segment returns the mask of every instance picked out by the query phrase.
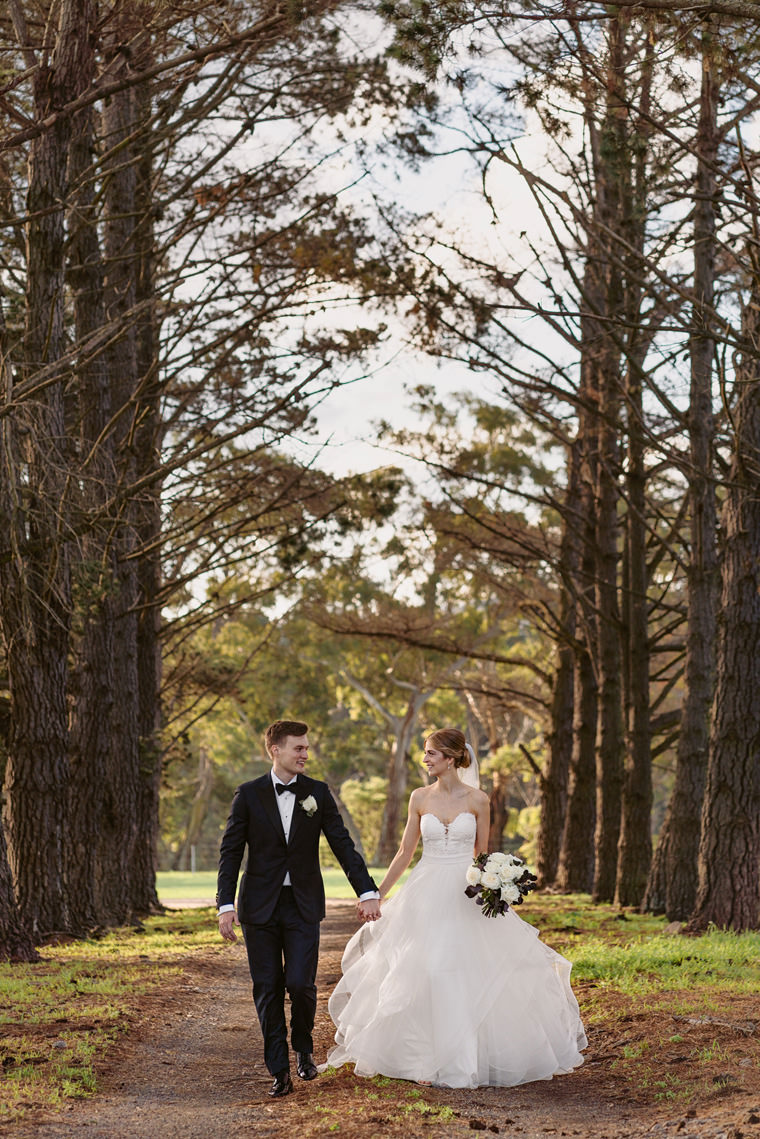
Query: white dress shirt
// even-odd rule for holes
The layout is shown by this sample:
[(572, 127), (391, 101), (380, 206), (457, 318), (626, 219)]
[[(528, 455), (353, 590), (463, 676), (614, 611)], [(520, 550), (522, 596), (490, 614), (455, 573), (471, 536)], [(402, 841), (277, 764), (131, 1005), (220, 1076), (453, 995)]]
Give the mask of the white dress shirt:
[[(280, 794), (276, 793), (278, 785), (290, 786), (297, 783), (297, 776), (286, 783), (278, 778), (272, 769), (271, 776), (275, 791), (276, 802), (282, 823), (286, 841), (288, 843), (293, 815), (296, 803), (296, 793)], [(286, 886), (291, 886), (291, 879), (288, 871), (281, 885)]]

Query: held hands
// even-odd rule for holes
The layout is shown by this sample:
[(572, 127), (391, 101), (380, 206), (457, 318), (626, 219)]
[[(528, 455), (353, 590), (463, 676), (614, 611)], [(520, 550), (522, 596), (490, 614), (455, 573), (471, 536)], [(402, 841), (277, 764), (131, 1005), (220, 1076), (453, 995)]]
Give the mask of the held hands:
[(374, 921), (381, 917), (381, 913), (380, 902), (376, 899), (371, 898), (357, 903), (357, 908), (358, 914), (362, 921)]
[(235, 910), (229, 910), (219, 915), (219, 931), (222, 938), (231, 942), (236, 942), (238, 938), (234, 930), (234, 924), (239, 924)]

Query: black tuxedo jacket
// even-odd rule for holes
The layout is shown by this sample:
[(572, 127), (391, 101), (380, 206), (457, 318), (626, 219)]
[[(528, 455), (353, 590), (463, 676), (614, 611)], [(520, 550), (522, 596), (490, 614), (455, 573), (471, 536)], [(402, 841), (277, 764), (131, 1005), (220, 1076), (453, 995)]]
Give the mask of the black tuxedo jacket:
[[(357, 895), (377, 889), (342, 820), (335, 802), (326, 784), (299, 773), (289, 839), (286, 843), (271, 774), (243, 784), (236, 791), (220, 848), (217, 905), (234, 904), (238, 876), (246, 845), (248, 856), (238, 898), (238, 917), (241, 922), (255, 924), (268, 921), (276, 905), (285, 875), (289, 872), (295, 901), (302, 918), (308, 922), (319, 922), (325, 916), (325, 892), (319, 864), (319, 837), (323, 833)], [(311, 796), (316, 801), (316, 810), (310, 816), (302, 804)]]

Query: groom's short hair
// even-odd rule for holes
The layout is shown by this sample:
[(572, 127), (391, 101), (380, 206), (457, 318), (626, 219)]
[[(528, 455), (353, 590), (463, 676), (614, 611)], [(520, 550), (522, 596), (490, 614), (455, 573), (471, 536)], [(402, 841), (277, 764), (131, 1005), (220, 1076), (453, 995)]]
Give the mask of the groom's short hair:
[(278, 720), (269, 725), (265, 733), (265, 746), (268, 754), (271, 758), (273, 746), (281, 744), (288, 736), (301, 737), (308, 733), (308, 725), (302, 721)]

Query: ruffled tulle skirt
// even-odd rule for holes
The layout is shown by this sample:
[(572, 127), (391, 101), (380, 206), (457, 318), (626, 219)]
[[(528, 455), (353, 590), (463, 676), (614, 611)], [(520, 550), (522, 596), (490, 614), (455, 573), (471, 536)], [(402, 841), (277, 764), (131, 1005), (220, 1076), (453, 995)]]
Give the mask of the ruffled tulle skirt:
[(584, 1062), (581, 1053), (587, 1042), (575, 997), (570, 986), (571, 963), (540, 941), (536, 930), (511, 909), (503, 916), (485, 918), (474, 901), (465, 896), (465, 873), (471, 858), (432, 858), (425, 853), (401, 890), (383, 906), (383, 918), (363, 926), (349, 941), (342, 960), (343, 975), (329, 1000), (329, 1012), (336, 1026), (336, 1046), (327, 1056), (331, 1066), (353, 1063), (358, 1076), (382, 1075), (455, 1087), (511, 1086), (566, 1073)]

